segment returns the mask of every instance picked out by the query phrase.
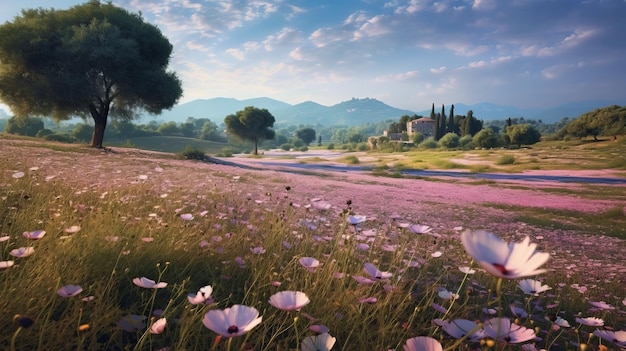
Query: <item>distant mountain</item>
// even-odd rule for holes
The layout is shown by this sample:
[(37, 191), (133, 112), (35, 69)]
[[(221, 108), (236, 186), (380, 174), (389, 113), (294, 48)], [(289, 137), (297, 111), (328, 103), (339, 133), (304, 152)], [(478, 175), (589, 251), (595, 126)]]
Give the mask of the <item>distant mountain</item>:
[[(413, 115), (430, 116), (430, 109), (416, 112), (392, 107), (376, 99), (368, 98), (347, 100), (332, 106), (326, 106), (310, 101), (293, 105), (273, 99), (265, 97), (243, 100), (221, 97), (217, 98), (196, 100), (175, 106), (171, 111), (166, 110), (159, 116), (143, 116), (140, 122), (145, 123), (151, 120), (184, 122), (188, 117), (203, 118), (208, 118), (220, 125), (228, 114), (232, 114), (249, 106), (268, 109), (274, 116), (277, 124), (297, 125), (301, 124), (344, 125), (352, 126), (389, 120), (397, 120), (404, 115)], [(574, 119), (587, 112), (614, 104), (626, 105), (626, 101), (619, 102), (601, 101), (587, 101), (583, 102), (571, 103), (544, 109), (535, 109), (498, 105), (486, 102), (470, 105), (455, 103), (455, 115), (466, 115), (468, 111), (472, 110), (475, 117), (482, 120), (505, 119), (509, 117), (523, 117), (527, 119), (540, 119), (545, 123), (552, 123), (561, 120), (564, 116)], [(445, 104), (445, 110), (448, 115), (452, 104)], [(441, 105), (435, 105), (435, 112), (441, 112)]]

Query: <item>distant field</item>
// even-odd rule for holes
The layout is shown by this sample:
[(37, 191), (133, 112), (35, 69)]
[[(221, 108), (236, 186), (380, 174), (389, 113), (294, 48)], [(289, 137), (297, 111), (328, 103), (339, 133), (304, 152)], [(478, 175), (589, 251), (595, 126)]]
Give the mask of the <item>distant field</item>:
[(223, 143), (176, 136), (153, 136), (151, 137), (140, 137), (130, 138), (126, 140), (105, 141), (105, 145), (110, 146), (129, 146), (147, 150), (176, 153), (180, 152), (188, 146), (204, 150), (208, 154), (215, 154), (221, 152), (223, 148), (227, 147), (228, 143)]

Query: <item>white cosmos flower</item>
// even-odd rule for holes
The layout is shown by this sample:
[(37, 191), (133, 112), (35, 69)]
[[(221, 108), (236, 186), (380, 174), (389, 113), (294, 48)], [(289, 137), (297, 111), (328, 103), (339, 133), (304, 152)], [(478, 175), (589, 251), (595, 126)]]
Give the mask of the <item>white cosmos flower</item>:
[(211, 310), (206, 313), (203, 319), (203, 323), (207, 328), (224, 337), (233, 337), (245, 334), (256, 326), (261, 323), (263, 317), (259, 317), (259, 312), (255, 308), (243, 305), (233, 305), (232, 307), (221, 310)]
[(0, 269), (5, 269), (13, 266), (14, 265), (14, 261), (10, 260), (6, 260), (8, 261), (0, 261)]
[(546, 285), (542, 285), (542, 283), (536, 280), (530, 279), (524, 279), (519, 282), (518, 285), (524, 292), (526, 294), (537, 296), (541, 293), (543, 292), (551, 289), (552, 288)]
[(484, 231), (475, 231), (473, 232), (468, 230), (461, 234), (461, 240), (467, 253), (475, 259), (486, 271), (499, 278), (515, 279), (527, 276), (532, 276), (546, 272), (546, 269), (539, 269), (551, 256), (547, 253), (541, 253), (534, 251), (537, 245), (530, 242), (529, 236), (519, 243), (508, 243), (502, 240), (492, 233)]
[(301, 347), (302, 351), (326, 351), (331, 350), (334, 345), (337, 339), (326, 332), (321, 334), (307, 337), (308, 338), (303, 339)]
[(413, 225), (408, 226), (408, 230), (416, 234), (423, 234), (428, 233), (432, 231), (432, 229), (431, 227), (426, 225), (415, 224)]
[(188, 299), (189, 302), (194, 305), (204, 303), (206, 303), (211, 297), (213, 290), (211, 285), (207, 285), (199, 289), (199, 291), (195, 294), (189, 294), (187, 295)]
[(312, 257), (301, 257), (298, 262), (310, 272), (314, 272), (315, 270), (320, 264), (319, 260), (316, 259)]
[(533, 329), (526, 328), (513, 323), (507, 318), (493, 318), (486, 321), (484, 325), (484, 330), (487, 335), (496, 340), (500, 340), (510, 344), (514, 344), (528, 341), (534, 339), (536, 336)]
[(366, 216), (362, 215), (349, 215), (347, 218), (348, 223), (354, 225), (356, 225), (366, 221)]

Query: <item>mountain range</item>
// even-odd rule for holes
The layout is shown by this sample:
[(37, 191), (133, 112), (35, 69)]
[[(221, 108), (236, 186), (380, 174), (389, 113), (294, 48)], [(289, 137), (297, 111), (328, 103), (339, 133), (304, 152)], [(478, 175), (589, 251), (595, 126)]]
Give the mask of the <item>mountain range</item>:
[[(355, 98), (330, 106), (325, 106), (312, 101), (308, 101), (293, 105), (277, 100), (265, 97), (242, 100), (221, 97), (209, 99), (199, 99), (177, 105), (170, 110), (166, 110), (159, 116), (142, 116), (142, 122), (146, 122), (151, 120), (184, 122), (188, 117), (201, 118), (208, 118), (218, 124), (222, 123), (225, 117), (249, 106), (268, 109), (276, 119), (276, 124), (295, 125), (303, 124), (314, 125), (342, 125), (353, 126), (390, 120), (397, 121), (403, 115), (411, 115), (430, 116), (430, 109), (421, 111), (413, 111), (392, 107), (378, 100), (370, 98)], [(484, 120), (492, 120), (505, 119), (509, 117), (523, 117), (527, 119), (541, 120), (545, 123), (554, 123), (565, 117), (573, 119), (585, 113), (598, 108), (621, 103), (608, 101), (586, 101), (572, 103), (541, 109), (534, 109), (500, 105), (489, 103), (481, 103), (470, 105), (459, 103), (454, 104), (454, 115), (466, 115), (468, 111), (472, 109), (474, 117)], [(441, 112), (442, 106), (435, 104), (435, 112)], [(450, 105), (445, 103), (445, 112), (449, 115)]]

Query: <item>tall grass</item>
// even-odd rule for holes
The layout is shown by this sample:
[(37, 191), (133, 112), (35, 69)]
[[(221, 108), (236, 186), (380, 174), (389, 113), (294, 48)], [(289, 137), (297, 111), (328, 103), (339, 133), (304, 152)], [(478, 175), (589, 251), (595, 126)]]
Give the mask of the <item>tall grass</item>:
[[(407, 228), (407, 220), (379, 215), (357, 225), (348, 224), (347, 216), (354, 212), (350, 204), (324, 211), (292, 198), (287, 187), (282, 194), (256, 192), (254, 181), (238, 176), (225, 187), (208, 187), (203, 183), (166, 187), (156, 179), (148, 178), (108, 187), (95, 185), (77, 186), (58, 178), (50, 179), (26, 172), (22, 177), (3, 158), (0, 176), (0, 234), (8, 240), (0, 242), (0, 261), (15, 260), (15, 265), (0, 272), (0, 350), (161, 350), (167, 346), (174, 350), (297, 350), (303, 338), (314, 334), (310, 326), (323, 324), (337, 340), (334, 350), (400, 350), (407, 339), (419, 335), (433, 336), (449, 349), (481, 348), (481, 343), (458, 343), (441, 330), (432, 320), (461, 318), (483, 321), (490, 317), (483, 309), (492, 307), (498, 281), (481, 270), (470, 276), (456, 268), (473, 264), (460, 245), (456, 230), (417, 235)], [(594, 288), (583, 295), (568, 288), (572, 284), (585, 284), (583, 272), (578, 280), (559, 271), (546, 274), (543, 282), (553, 287), (552, 293), (537, 297), (525, 296), (516, 286), (516, 281), (505, 281), (499, 316), (515, 318), (518, 324), (538, 330), (538, 348), (556, 344), (562, 349), (574, 349), (594, 328), (565, 329), (555, 333), (555, 324), (544, 317), (557, 314), (573, 323), (577, 312), (602, 318), (617, 329), (625, 327), (625, 314), (612, 311), (589, 311), (588, 301), (603, 300), (622, 310), (623, 293), (616, 290), (614, 280), (594, 282)], [(228, 341), (204, 327), (202, 319), (207, 310), (227, 308), (237, 303), (255, 307), (263, 318), (262, 323), (244, 336)], [(267, 303), (271, 294), (286, 290), (303, 291), (312, 302), (297, 312), (284, 312)], [(367, 276), (363, 269), (365, 263), (371, 263), (394, 276), (365, 285), (355, 281), (354, 276)], [(213, 287), (214, 304), (191, 305), (186, 296), (209, 284)], [(165, 289), (146, 289), (132, 283), (138, 276), (169, 283)], [(121, 327), (130, 315), (145, 316), (146, 325), (129, 332)], [(62, 298), (56, 291), (67, 284), (79, 285), (85, 290), (76, 297)], [(163, 334), (152, 334), (147, 330), (159, 316), (169, 321)], [(319, 258), (321, 266), (312, 273), (298, 262), (301, 257)], [(34, 255), (15, 259), (8, 253), (15, 248), (34, 246)], [(530, 312), (528, 317), (514, 317), (508, 305), (516, 304)], [(27, 239), (22, 233), (44, 229), (47, 235), (37, 240)], [(25, 329), (16, 322), (16, 316), (34, 319), (33, 325)], [(459, 294), (458, 299), (441, 298), (442, 289)], [(606, 220), (620, 217), (615, 209), (602, 215)], [(592, 350), (599, 346), (597, 338), (589, 343)], [(495, 349), (518, 348), (498, 343)], [(502, 234), (519, 240), (524, 235)]]

